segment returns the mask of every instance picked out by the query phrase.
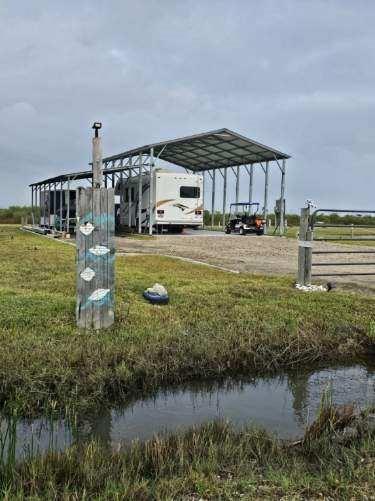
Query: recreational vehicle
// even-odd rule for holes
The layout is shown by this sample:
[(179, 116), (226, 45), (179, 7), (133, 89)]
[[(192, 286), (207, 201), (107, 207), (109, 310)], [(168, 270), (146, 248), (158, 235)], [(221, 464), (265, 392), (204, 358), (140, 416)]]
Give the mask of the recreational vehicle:
[[(139, 224), (139, 214), (141, 217), (141, 227), (143, 231), (151, 225), (155, 231), (168, 231), (181, 232), (184, 227), (200, 227), (203, 223), (203, 179), (201, 175), (173, 172), (161, 169), (155, 169), (151, 176), (152, 182), (150, 191), (150, 175), (132, 176), (117, 183), (115, 193), (120, 197), (120, 206), (119, 217), (121, 225), (137, 228)], [(141, 199), (141, 204), (139, 207), (139, 199)], [(140, 191), (142, 195), (139, 197)]]

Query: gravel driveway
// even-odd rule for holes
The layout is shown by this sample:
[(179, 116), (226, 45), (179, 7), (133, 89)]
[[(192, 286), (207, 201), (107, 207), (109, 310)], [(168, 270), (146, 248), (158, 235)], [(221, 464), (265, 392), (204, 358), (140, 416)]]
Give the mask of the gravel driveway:
[[(191, 259), (237, 271), (273, 275), (278, 274), (296, 276), (298, 247), (297, 240), (270, 236), (257, 236), (253, 235), (243, 236), (210, 232), (209, 234), (202, 231), (179, 235), (163, 235), (151, 237), (116, 237), (116, 246), (118, 251), (129, 253), (146, 253), (174, 256)], [(316, 262), (347, 262), (351, 261), (362, 262), (375, 261), (375, 248), (360, 246), (354, 246), (321, 242), (314, 242), (314, 250), (373, 250), (374, 254), (332, 255), (317, 255), (312, 259)], [(316, 272), (338, 271), (345, 272), (375, 272), (375, 266), (338, 267), (328, 267), (315, 268)], [(334, 281), (359, 284), (375, 288), (375, 276), (373, 277), (352, 277), (332, 278)]]

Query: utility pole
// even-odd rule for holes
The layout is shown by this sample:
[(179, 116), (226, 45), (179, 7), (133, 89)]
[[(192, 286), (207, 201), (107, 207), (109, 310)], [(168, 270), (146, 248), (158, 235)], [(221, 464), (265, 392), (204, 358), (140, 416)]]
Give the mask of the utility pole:
[(114, 188), (107, 188), (103, 186), (103, 173), (101, 139), (98, 133), (102, 126), (100, 122), (93, 123), (94, 135), (92, 142), (92, 188), (77, 188), (77, 225), (76, 229), (77, 259), (77, 305), (76, 309), (77, 327), (87, 329), (98, 329), (110, 327), (114, 321), (114, 294), (115, 278), (114, 263), (115, 259), (114, 236), (115, 223), (114, 210)]

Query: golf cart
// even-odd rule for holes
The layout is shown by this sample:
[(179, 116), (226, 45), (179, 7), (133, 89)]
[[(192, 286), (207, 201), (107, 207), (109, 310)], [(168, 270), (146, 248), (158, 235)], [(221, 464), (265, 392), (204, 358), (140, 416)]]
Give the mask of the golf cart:
[(245, 235), (249, 233), (254, 233), (257, 235), (263, 235), (266, 221), (258, 214), (259, 210), (259, 203), (240, 202), (242, 203), (231, 203), (230, 208), (229, 221), (225, 228), (225, 234), (238, 233), (241, 235)]

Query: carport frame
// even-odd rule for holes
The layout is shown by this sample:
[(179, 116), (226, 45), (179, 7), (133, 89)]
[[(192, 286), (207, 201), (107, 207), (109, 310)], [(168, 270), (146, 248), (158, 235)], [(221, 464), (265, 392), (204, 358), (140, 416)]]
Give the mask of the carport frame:
[[(211, 201), (212, 223), (214, 219), (216, 196), (216, 170), (223, 177), (223, 190), (222, 223), (224, 228), (226, 221), (227, 196), (228, 180), (228, 168), (232, 171), (235, 177), (235, 199), (238, 203), (241, 173), (247, 174), (249, 179), (248, 189), (249, 197), (249, 202), (253, 202), (254, 172), (254, 167), (259, 164), (264, 174), (264, 196), (263, 215), (266, 220), (268, 215), (270, 163), (276, 163), (281, 173), (280, 194), (280, 199), (285, 200), (286, 172), (286, 161), (290, 156), (280, 151), (257, 142), (228, 129), (224, 128), (199, 134), (152, 144), (107, 157), (103, 159), (104, 168), (103, 173), (105, 186), (115, 187), (117, 181), (129, 178), (133, 175), (139, 175), (138, 198), (138, 233), (142, 232), (141, 216), (142, 212), (142, 193), (144, 176), (149, 174), (151, 188), (155, 169), (155, 164), (159, 159), (184, 168), (188, 172), (203, 174), (207, 172), (211, 179)], [(61, 175), (31, 184), (32, 211), (34, 207), (34, 194), (39, 193), (39, 206), (41, 202), (41, 191), (54, 184), (60, 183), (61, 191), (66, 184), (68, 189), (77, 182), (83, 180), (92, 182), (92, 172), (91, 170)], [(154, 209), (151, 205), (151, 191), (146, 214), (149, 234), (152, 234)], [(282, 209), (278, 234), (283, 235), (285, 230), (284, 213)]]

